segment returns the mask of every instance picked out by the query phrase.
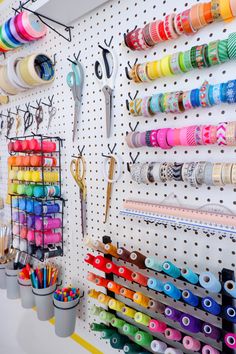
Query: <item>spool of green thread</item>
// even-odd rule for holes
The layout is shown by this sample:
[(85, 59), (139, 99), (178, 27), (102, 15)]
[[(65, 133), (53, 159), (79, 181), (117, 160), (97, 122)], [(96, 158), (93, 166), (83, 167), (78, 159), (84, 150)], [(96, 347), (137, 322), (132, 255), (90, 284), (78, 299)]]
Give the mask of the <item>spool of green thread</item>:
[(124, 320), (120, 319), (115, 317), (115, 318), (112, 319), (111, 324), (113, 327), (118, 328), (122, 328), (126, 323)]
[(25, 194), (25, 185), (21, 184), (20, 184), (18, 185), (17, 186), (17, 194), (21, 195)]
[(26, 185), (25, 190), (25, 194), (30, 197), (33, 196), (33, 190), (34, 186), (32, 185)]
[(98, 323), (92, 323), (91, 325), (90, 323), (90, 328), (92, 331), (101, 332), (106, 329), (108, 328), (105, 324), (101, 323), (100, 324)]
[(99, 314), (103, 311), (105, 310), (101, 307), (99, 307), (95, 305), (94, 304), (90, 310), (90, 313), (94, 316), (99, 316)]
[(104, 339), (110, 339), (115, 333), (116, 335), (116, 331), (113, 329), (108, 328), (104, 329), (101, 333), (101, 338)]
[(135, 315), (134, 319), (136, 322), (145, 326), (148, 326), (151, 319), (151, 317), (146, 315), (147, 314), (140, 313), (142, 312), (137, 312)]
[(139, 328), (128, 323), (126, 323), (123, 327), (122, 329), (125, 335), (129, 336), (133, 336), (134, 337), (137, 332), (138, 332)]
[(109, 323), (115, 318), (115, 315), (104, 310), (100, 312), (99, 317), (101, 320)]
[(133, 354), (139, 354), (140, 352), (141, 349), (142, 351), (142, 348), (136, 344), (132, 343), (126, 343), (123, 349), (124, 351), (124, 353)]
[(110, 339), (110, 344), (113, 349), (123, 349), (124, 346), (127, 340), (128, 339), (124, 336), (118, 333), (116, 333), (112, 335)]
[(151, 343), (153, 340), (153, 336), (150, 334), (146, 332), (140, 331), (138, 331), (135, 336), (135, 342), (138, 344), (142, 346), (145, 346), (150, 347)]
[(12, 183), (11, 185), (10, 183), (9, 189), (9, 193), (12, 194), (16, 194), (17, 192), (17, 190), (18, 184)]

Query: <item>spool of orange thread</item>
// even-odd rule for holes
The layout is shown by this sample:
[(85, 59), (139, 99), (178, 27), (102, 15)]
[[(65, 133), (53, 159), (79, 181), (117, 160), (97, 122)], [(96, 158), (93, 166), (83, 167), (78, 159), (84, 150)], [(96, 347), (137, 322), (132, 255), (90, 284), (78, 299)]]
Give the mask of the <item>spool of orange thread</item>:
[(139, 284), (146, 287), (148, 282), (148, 277), (146, 277), (146, 276), (142, 274), (137, 272), (133, 272), (132, 275), (132, 277), (133, 281), (134, 281)]
[(117, 247), (110, 243), (108, 244), (106, 244), (105, 247), (106, 252), (112, 256), (116, 258), (119, 258), (119, 255), (117, 253)]
[(113, 281), (109, 281), (107, 285), (107, 287), (110, 291), (114, 292), (114, 293), (119, 295), (120, 294), (120, 290), (122, 287), (122, 286)]
[(122, 287), (120, 290), (120, 295), (121, 295), (132, 300), (133, 300), (133, 295), (134, 297), (135, 292), (129, 289)]

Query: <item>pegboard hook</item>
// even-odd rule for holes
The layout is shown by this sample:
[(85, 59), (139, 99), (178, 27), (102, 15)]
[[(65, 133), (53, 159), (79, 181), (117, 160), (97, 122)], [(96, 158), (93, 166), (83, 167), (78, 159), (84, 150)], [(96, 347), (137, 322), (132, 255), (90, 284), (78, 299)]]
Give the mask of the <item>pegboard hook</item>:
[[(125, 70), (126, 76), (128, 80), (132, 80), (132, 79), (129, 74), (129, 71), (128, 66), (132, 71), (132, 67), (133, 68), (131, 65), (129, 60), (127, 63), (128, 67), (126, 67), (125, 66)], [(137, 57), (133, 65), (134, 66), (137, 64), (138, 60), (138, 59)]]
[(48, 96), (49, 104), (44, 102), (41, 102), (42, 104), (48, 107), (52, 107), (53, 103), (54, 95), (50, 96), (52, 97)]
[(134, 128), (132, 126), (130, 122), (129, 125), (131, 132), (135, 132), (138, 126), (139, 126), (139, 122), (137, 122)]
[(102, 153), (102, 156), (106, 158), (111, 158), (111, 156), (114, 152), (115, 149), (117, 145), (117, 144), (116, 142), (111, 150), (110, 144), (108, 144), (108, 149), (111, 155), (106, 155)]
[[(134, 164), (135, 164), (140, 154), (140, 152), (137, 152), (135, 159), (134, 157), (133, 159), (132, 152), (130, 152), (129, 155), (133, 165)], [(130, 163), (127, 163), (127, 169), (129, 173), (130, 171)]]
[(40, 100), (36, 100), (37, 107), (35, 107), (31, 105), (28, 106), (34, 109), (37, 110), (38, 110), (41, 105), (41, 98)]
[(78, 144), (77, 150), (78, 149), (80, 157), (83, 155), (83, 152), (85, 148), (85, 146), (84, 144), (81, 150)]
[(105, 38), (104, 40), (104, 44), (108, 47), (110, 47), (113, 39), (115, 37), (111, 36), (111, 38), (109, 42), (109, 45), (106, 40)]

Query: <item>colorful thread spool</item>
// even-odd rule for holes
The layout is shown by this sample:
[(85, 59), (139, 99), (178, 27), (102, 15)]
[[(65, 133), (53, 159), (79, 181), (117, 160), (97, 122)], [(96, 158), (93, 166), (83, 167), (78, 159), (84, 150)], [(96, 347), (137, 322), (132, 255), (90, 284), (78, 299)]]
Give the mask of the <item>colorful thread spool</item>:
[(106, 254), (107, 253), (105, 248), (105, 244), (98, 240), (93, 241), (92, 239), (92, 242), (91, 242), (94, 248), (94, 249)]
[(149, 305), (148, 307), (152, 310), (156, 312), (161, 313), (161, 314), (165, 312), (165, 307), (166, 309), (165, 305), (155, 300), (151, 299), (149, 301)]
[(231, 349), (236, 349), (236, 334), (232, 333), (229, 333), (225, 335), (224, 340), (225, 344)]
[(167, 348), (167, 344), (158, 340), (153, 340), (151, 343), (151, 350), (155, 353), (159, 353), (163, 354)]
[(188, 304), (192, 306), (197, 307), (199, 303), (199, 298), (189, 290), (183, 290), (182, 293), (182, 297), (184, 301)]
[(123, 326), (127, 323), (123, 320), (118, 318), (113, 318), (111, 322), (111, 325), (116, 328), (121, 329), (119, 328), (123, 328)]
[(210, 291), (214, 293), (218, 293), (220, 292), (222, 287), (220, 282), (213, 274), (209, 272), (205, 272), (205, 273), (200, 274), (199, 278), (199, 282), (201, 286), (209, 291)]
[(110, 301), (109, 299), (108, 306), (109, 308), (118, 312), (122, 312), (122, 308), (124, 307), (124, 303), (121, 302), (117, 300), (113, 299), (111, 299)]
[(98, 299), (98, 296), (102, 293), (100, 292), (99, 292), (93, 289), (90, 289), (88, 292), (88, 296), (95, 299)]
[(212, 325), (207, 323), (203, 323), (202, 327), (202, 331), (205, 335), (205, 336), (213, 339), (217, 341), (221, 336), (221, 330), (218, 328)]
[(133, 300), (133, 297), (135, 293), (131, 290), (126, 288), (123, 288), (123, 286), (120, 290), (120, 295), (121, 295), (132, 300)]
[(133, 354), (140, 353), (141, 348), (137, 344), (131, 343), (126, 343), (123, 348), (124, 353)]
[(101, 307), (99, 307), (95, 305), (93, 305), (90, 310), (91, 315), (95, 316), (99, 316), (100, 312), (102, 312), (104, 309)]
[(95, 260), (95, 257), (91, 254), (87, 254), (84, 260), (86, 263), (93, 265)]
[(123, 349), (124, 346), (127, 341), (127, 338), (124, 336), (118, 333), (114, 333), (110, 339), (110, 344), (113, 349)]
[(154, 258), (151, 258), (149, 257), (145, 259), (145, 263), (146, 267), (154, 270), (158, 272), (162, 272), (162, 262), (159, 261)]
[(236, 298), (236, 282), (235, 282), (231, 280), (226, 282), (225, 282), (224, 286), (224, 290), (231, 296), (234, 298)]
[(126, 279), (126, 280), (133, 281), (132, 276), (133, 271), (126, 267), (122, 266), (118, 268), (118, 270), (119, 276), (120, 276)]
[(97, 275), (91, 272), (88, 272), (87, 276), (87, 280), (91, 282), (95, 283), (96, 279), (97, 279)]
[(107, 285), (107, 287), (110, 291), (114, 292), (114, 293), (119, 295), (120, 293), (121, 288), (122, 290), (122, 286), (118, 284), (113, 281), (109, 281)]
[(60, 228), (62, 225), (62, 220), (59, 218), (53, 218), (47, 217), (45, 218), (36, 218), (35, 223), (35, 229), (38, 230), (42, 230), (42, 229), (46, 230)]
[(173, 348), (168, 348), (166, 349), (164, 354), (183, 354), (183, 351), (179, 349)]
[(116, 258), (120, 258), (119, 257), (117, 253), (117, 247), (110, 243), (106, 244), (105, 245), (105, 249), (107, 253)]
[(124, 261), (129, 261), (130, 252), (124, 248), (122, 247), (117, 249), (117, 254), (121, 260), (122, 259)]
[(183, 314), (182, 312), (174, 308), (168, 306), (168, 307), (165, 308), (165, 316), (170, 319), (174, 321), (178, 322)]
[(170, 276), (174, 278), (179, 278), (181, 274), (181, 272), (179, 268), (174, 265), (174, 264), (169, 261), (165, 261), (164, 263), (163, 261), (162, 268), (163, 272), (164, 272)]
[(182, 268), (181, 271), (181, 276), (185, 279), (192, 284), (197, 284), (199, 280), (199, 278), (197, 274), (193, 272), (190, 268)]
[(206, 297), (201, 300), (201, 302), (202, 308), (206, 311), (214, 315), (219, 315), (221, 312), (221, 307), (213, 298), (209, 297)]
[(180, 341), (182, 339), (182, 335), (181, 332), (175, 329), (170, 328), (166, 328), (165, 332), (163, 333), (165, 333), (165, 337), (170, 340), (176, 341)]
[(164, 290), (164, 283), (160, 280), (153, 277), (152, 277), (148, 279), (148, 284), (147, 284), (149, 288), (159, 292), (163, 292)]
[(100, 293), (97, 299), (98, 301), (104, 305), (108, 306), (109, 302), (112, 298), (109, 296), (102, 293)]
[(128, 323), (126, 323), (123, 327), (122, 329), (125, 335), (126, 334), (127, 336), (131, 336), (134, 337), (137, 332), (138, 332), (139, 328), (135, 326)]
[(220, 354), (220, 352), (216, 349), (212, 347), (209, 345), (205, 345), (202, 349), (202, 354)]
[(110, 261), (109, 260), (106, 264), (106, 273), (112, 274), (119, 275), (118, 271), (119, 267), (117, 265)]
[(224, 317), (229, 321), (233, 323), (236, 323), (236, 308), (232, 306), (226, 306), (228, 307), (224, 308)]
[(133, 272), (132, 275), (132, 280), (141, 285), (146, 287), (148, 282), (148, 277), (142, 274), (137, 272)]
[(150, 331), (154, 332), (163, 333), (164, 333), (167, 327), (166, 323), (153, 319), (151, 319), (149, 323), (149, 327)]
[(135, 342), (140, 345), (143, 346), (145, 346), (150, 347), (151, 343), (153, 340), (153, 339), (152, 335), (146, 332), (140, 331), (138, 331), (135, 336)]
[(101, 324), (96, 323), (92, 323), (91, 325), (90, 323), (90, 328), (92, 331), (101, 332), (106, 329), (107, 329), (107, 326), (105, 324), (99, 323)]
[(105, 278), (98, 276), (97, 275), (95, 282), (96, 285), (98, 286), (107, 288), (107, 286), (109, 282), (109, 280)]
[(182, 328), (187, 330), (188, 331), (192, 333), (197, 333), (201, 331), (202, 324), (201, 320), (198, 319), (192, 316), (187, 314), (183, 314), (180, 319), (180, 324)]
[(109, 339), (113, 336), (112, 335), (116, 333), (114, 329), (106, 328), (101, 332), (101, 338), (104, 339)]
[(33, 215), (28, 215), (27, 220), (27, 226), (30, 230), (30, 228), (34, 228), (35, 226), (35, 219), (38, 218)]
[[(111, 313), (110, 313), (107, 311), (104, 310), (100, 312), (99, 316), (100, 320), (104, 321), (105, 322), (110, 323), (112, 320), (113, 319), (115, 318), (115, 315)], [(114, 333), (114, 330), (113, 331)]]
[(142, 306), (143, 307), (147, 308), (149, 305), (149, 298), (143, 294), (139, 292), (136, 292), (133, 297), (133, 301), (138, 304)]
[(151, 319), (151, 317), (147, 315), (140, 312), (136, 312), (134, 318), (135, 322), (136, 322), (145, 326), (148, 326)]
[(183, 339), (183, 342), (182, 342), (185, 349), (195, 351), (193, 352), (197, 352), (200, 351), (201, 347), (201, 342), (196, 339), (189, 336), (185, 336)]
[(104, 272), (108, 271), (106, 269), (106, 264), (110, 261), (102, 256), (96, 256), (94, 260), (93, 265), (95, 268)]
[(136, 311), (133, 309), (127, 306), (124, 306), (122, 309), (122, 313), (127, 316), (131, 318), (134, 318), (137, 311)]
[(130, 263), (131, 263), (135, 265), (141, 269), (145, 269), (146, 267), (145, 263), (146, 257), (142, 254), (139, 252), (135, 251), (131, 253), (129, 259), (130, 259)]
[(164, 284), (164, 293), (170, 297), (176, 300), (180, 300), (181, 296), (181, 291), (173, 284), (169, 282), (168, 282)]

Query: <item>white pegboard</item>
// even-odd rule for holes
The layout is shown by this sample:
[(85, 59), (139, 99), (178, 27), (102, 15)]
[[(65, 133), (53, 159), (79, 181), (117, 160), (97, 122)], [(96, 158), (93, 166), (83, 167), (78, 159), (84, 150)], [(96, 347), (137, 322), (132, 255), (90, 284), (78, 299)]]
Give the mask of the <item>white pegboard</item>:
[[(112, 240), (132, 250), (138, 250), (148, 255), (173, 261), (180, 266), (186, 265), (193, 268), (198, 272), (209, 270), (216, 273), (224, 267), (235, 270), (235, 244), (232, 240), (215, 235), (207, 236), (200, 232), (196, 234), (190, 231), (175, 231), (171, 228), (155, 227), (142, 221), (132, 220), (118, 215), (126, 198), (159, 203), (173, 192), (183, 206), (196, 208), (209, 203), (224, 205), (235, 213), (235, 190), (232, 186), (220, 187), (203, 187), (196, 189), (180, 183), (173, 183), (154, 185), (139, 185), (131, 181), (130, 176), (126, 169), (126, 164), (129, 160), (129, 150), (124, 139), (130, 122), (135, 125), (137, 119), (128, 115), (125, 103), (128, 92), (135, 93), (138, 89), (140, 96), (179, 89), (186, 90), (201, 86), (202, 82), (207, 79), (212, 83), (225, 82), (233, 78), (232, 73), (236, 72), (236, 64), (233, 62), (207, 69), (196, 70), (186, 74), (159, 80), (152, 83), (138, 85), (128, 81), (125, 75), (125, 69), (128, 59), (132, 64), (137, 57), (139, 62), (161, 58), (166, 54), (188, 49), (197, 43), (203, 44), (218, 39), (224, 39), (235, 30), (235, 21), (229, 24), (219, 23), (208, 26), (192, 37), (184, 36), (175, 41), (163, 43), (146, 52), (132, 52), (123, 45), (123, 33), (134, 28), (135, 25), (142, 26), (169, 13), (182, 11), (196, 2), (195, 0), (177, 4), (171, 0), (160, 1), (152, 0), (114, 0), (82, 18), (74, 24), (71, 44), (50, 30), (44, 39), (21, 48), (7, 56), (22, 56), (35, 52), (44, 52), (52, 56), (56, 53), (56, 79), (52, 85), (38, 88), (11, 98), (10, 104), (2, 107), (5, 113), (8, 107), (14, 112), (16, 105), (30, 102), (34, 105), (37, 99), (47, 100), (48, 95), (53, 95), (57, 113), (49, 131), (46, 129), (48, 116), (45, 108), (45, 121), (40, 127), (39, 133), (59, 136), (65, 139), (62, 155), (63, 196), (68, 200), (65, 210), (65, 257), (56, 261), (62, 265), (64, 282), (78, 285), (86, 292), (92, 285), (86, 281), (87, 271), (92, 269), (83, 260), (88, 250), (83, 245), (81, 233), (79, 190), (69, 171), (71, 156), (77, 153), (77, 146), (85, 146), (84, 153), (87, 165), (86, 176), (88, 193), (87, 202), (87, 234), (97, 239), (105, 235), (111, 236)], [(104, 95), (94, 73), (94, 64), (99, 52), (98, 44), (110, 39), (114, 35), (113, 45), (118, 57), (119, 64), (113, 100), (113, 118), (112, 138), (108, 140), (105, 136), (105, 112)], [(215, 107), (191, 111), (179, 115), (163, 114), (151, 119), (139, 118), (140, 124), (138, 129), (142, 131), (154, 128), (179, 127), (186, 125), (215, 123), (235, 120), (236, 105), (222, 105)], [(138, 161), (199, 161), (236, 162), (234, 147), (200, 146), (187, 148), (179, 147), (166, 151), (143, 148)], [(81, 113), (77, 141), (72, 143), (73, 114), (74, 110), (72, 94), (66, 83), (66, 75), (71, 69), (71, 64), (66, 59), (81, 50), (80, 59), (85, 71), (85, 80)], [(107, 224), (103, 223), (106, 184), (103, 179), (101, 170), (103, 161), (102, 153), (108, 153), (107, 143), (118, 143), (115, 152), (122, 157), (122, 177), (113, 187), (111, 206)], [(82, 301), (77, 330), (87, 341), (94, 341), (89, 329), (89, 323), (93, 321), (88, 312), (91, 302), (87, 297)], [(1, 136), (1, 196), (6, 196), (7, 170), (7, 150), (4, 130)], [(108, 344), (98, 341), (97, 345), (106, 354), (114, 353)], [(2, 22), (13, 14), (9, 1), (9, 7), (0, 16)], [(35, 123), (31, 130), (35, 131)]]

